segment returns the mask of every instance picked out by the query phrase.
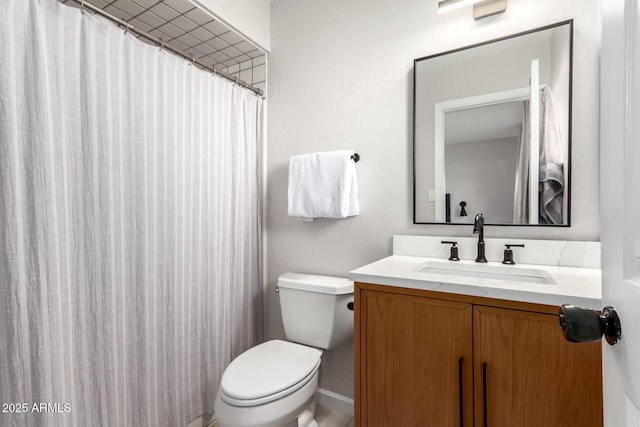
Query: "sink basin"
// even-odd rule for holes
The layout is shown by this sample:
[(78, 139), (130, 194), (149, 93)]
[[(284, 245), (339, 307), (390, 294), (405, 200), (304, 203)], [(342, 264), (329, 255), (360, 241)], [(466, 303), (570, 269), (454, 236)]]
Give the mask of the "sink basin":
[(507, 282), (518, 282), (542, 284), (556, 284), (552, 277), (545, 271), (541, 269), (535, 269), (510, 266), (478, 264), (461, 264), (454, 262), (442, 262), (428, 261), (418, 266), (417, 271), (424, 273), (483, 279), (495, 280)]

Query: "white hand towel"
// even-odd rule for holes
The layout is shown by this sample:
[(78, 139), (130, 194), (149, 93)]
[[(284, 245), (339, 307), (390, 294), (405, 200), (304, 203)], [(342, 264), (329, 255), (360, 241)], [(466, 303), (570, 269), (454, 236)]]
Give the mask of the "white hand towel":
[(336, 151), (306, 154), (292, 157), (289, 163), (288, 206), (288, 216), (298, 217), (305, 221), (311, 221), (315, 218), (343, 218), (359, 214), (359, 209), (357, 183), (355, 162), (350, 158), (354, 154), (353, 150)]

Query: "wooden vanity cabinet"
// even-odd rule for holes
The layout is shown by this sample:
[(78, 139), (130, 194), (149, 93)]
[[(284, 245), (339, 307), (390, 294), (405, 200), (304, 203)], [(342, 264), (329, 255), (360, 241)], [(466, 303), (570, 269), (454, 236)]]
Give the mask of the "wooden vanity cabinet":
[(355, 420), (356, 426), (513, 427), (579, 427), (602, 426), (601, 343), (573, 344), (564, 340), (557, 318), (557, 307), (542, 305), (361, 283), (355, 283)]
[[(357, 418), (362, 426), (435, 426), (460, 425), (461, 412), (465, 426), (472, 426), (472, 304), (416, 297), (392, 293), (372, 291), (361, 291), (356, 315), (359, 320), (360, 330), (365, 333), (360, 335), (361, 350), (356, 358), (356, 372), (364, 374), (360, 376), (360, 399), (356, 398), (362, 410)], [(432, 350), (435, 345), (438, 352)]]

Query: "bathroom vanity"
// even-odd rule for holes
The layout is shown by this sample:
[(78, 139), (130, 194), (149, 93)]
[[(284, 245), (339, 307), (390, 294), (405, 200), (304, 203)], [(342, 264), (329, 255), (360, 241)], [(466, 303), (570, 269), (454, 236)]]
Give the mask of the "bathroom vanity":
[[(522, 241), (530, 251), (525, 258), (534, 261), (556, 256), (553, 265), (537, 263), (503, 266), (498, 258), (499, 239), (487, 242), (489, 263), (479, 266), (471, 261), (447, 262), (448, 249), (439, 247), (439, 238), (394, 236), (394, 255), (350, 272), (350, 279), (355, 280), (355, 425), (366, 426), (568, 426), (602, 426), (601, 343), (574, 344), (565, 340), (558, 321), (558, 306), (565, 303), (588, 306), (600, 306), (600, 269), (591, 267), (589, 259), (598, 251), (597, 243)], [(459, 239), (461, 259), (472, 259), (472, 239)]]

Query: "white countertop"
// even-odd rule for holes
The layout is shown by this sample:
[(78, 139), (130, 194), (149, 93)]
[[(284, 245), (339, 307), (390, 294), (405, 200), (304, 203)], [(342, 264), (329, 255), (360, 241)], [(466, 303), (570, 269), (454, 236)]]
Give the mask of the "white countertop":
[[(512, 267), (545, 270), (557, 284), (524, 283), (502, 280), (429, 273), (420, 272), (421, 265), (427, 262), (447, 262), (464, 267), (465, 263), (477, 269), (478, 264), (473, 261), (449, 261), (445, 259), (413, 256), (393, 255), (349, 272), (349, 279), (354, 281), (425, 290), (526, 302), (551, 305), (571, 304), (597, 309), (601, 309), (601, 270), (596, 268), (586, 268), (524, 264), (518, 264)], [(498, 262), (488, 262), (485, 266), (505, 266)]]

